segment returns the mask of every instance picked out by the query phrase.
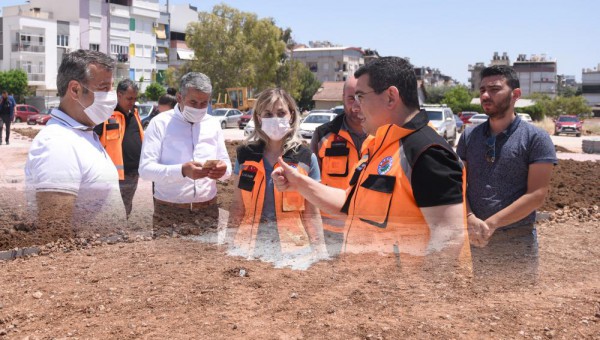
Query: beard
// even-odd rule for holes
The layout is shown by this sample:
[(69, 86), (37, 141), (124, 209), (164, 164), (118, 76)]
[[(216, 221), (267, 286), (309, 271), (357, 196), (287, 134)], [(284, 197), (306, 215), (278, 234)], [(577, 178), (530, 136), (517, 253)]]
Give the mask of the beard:
[[(482, 102), (482, 106), (485, 113), (490, 118), (497, 119), (501, 119), (505, 117), (509, 110), (511, 101), (511, 95), (509, 94), (504, 99), (500, 99), (495, 102), (491, 100), (489, 100)], [(492, 105), (486, 109), (483, 105), (483, 104), (487, 103), (491, 103)]]

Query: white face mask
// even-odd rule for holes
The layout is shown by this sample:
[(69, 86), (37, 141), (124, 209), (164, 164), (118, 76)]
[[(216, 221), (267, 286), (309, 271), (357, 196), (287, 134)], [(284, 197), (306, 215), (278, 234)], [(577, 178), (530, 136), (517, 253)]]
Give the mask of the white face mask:
[(196, 123), (200, 122), (207, 112), (207, 108), (199, 109), (188, 106), (185, 106), (183, 111), (182, 112), (183, 117), (189, 122), (192, 123)]
[[(111, 91), (107, 92), (93, 92), (94, 96), (94, 100), (92, 104), (86, 108), (84, 107), (84, 112), (91, 121), (96, 125), (97, 125), (107, 120), (112, 114), (117, 104), (117, 95), (115, 91)], [(78, 101), (82, 107), (83, 105)]]
[(273, 118), (262, 118), (261, 127), (263, 131), (271, 140), (275, 141), (279, 141), (291, 130), (290, 123), (290, 118), (281, 118), (275, 117)]

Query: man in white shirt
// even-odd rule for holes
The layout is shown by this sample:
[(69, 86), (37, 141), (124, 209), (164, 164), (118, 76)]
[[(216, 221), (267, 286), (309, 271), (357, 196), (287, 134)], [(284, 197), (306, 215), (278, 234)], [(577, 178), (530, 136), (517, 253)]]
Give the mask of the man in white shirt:
[(26, 186), (29, 205), (37, 219), (36, 224), (40, 232), (49, 231), (60, 237), (86, 237), (99, 233), (105, 235), (110, 234), (125, 226), (125, 212), (120, 200), (117, 170), (102, 146), (92, 128), (109, 117), (116, 103), (116, 94), (112, 90), (114, 62), (110, 57), (100, 52), (81, 50), (66, 54), (58, 70), (57, 85), (60, 101), (59, 108), (53, 110), (52, 117), (32, 142), (25, 167)]
[(155, 117), (150, 123), (145, 132), (139, 169), (140, 177), (155, 183), (153, 224), (155, 237), (164, 234), (170, 235), (174, 232), (185, 235), (190, 234), (197, 235), (217, 228), (218, 220), (217, 191), (216, 180), (226, 180), (231, 176), (232, 166), (226, 148), (222, 131), (218, 120), (207, 113), (212, 91), (210, 79), (202, 73), (190, 72), (182, 77), (177, 98), (178, 103), (173, 110), (167, 111)]

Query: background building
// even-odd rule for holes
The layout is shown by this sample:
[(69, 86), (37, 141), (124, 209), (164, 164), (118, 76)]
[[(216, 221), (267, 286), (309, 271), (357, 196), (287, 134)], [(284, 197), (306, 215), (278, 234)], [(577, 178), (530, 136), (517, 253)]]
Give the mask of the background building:
[(518, 74), (522, 96), (528, 96), (534, 93), (538, 93), (545, 94), (553, 98), (556, 96), (557, 90), (557, 62), (554, 60), (548, 60), (544, 54), (538, 56), (533, 54), (530, 59), (527, 59), (525, 54), (520, 54), (516, 61), (514, 62), (513, 67)]
[(289, 58), (300, 61), (306, 65), (310, 71), (314, 73), (318, 81), (322, 82), (335, 81), (333, 82), (345, 81), (347, 77), (355, 72), (358, 68), (364, 64), (364, 53), (360, 48), (352, 47), (331, 46), (323, 47), (311, 47), (318, 46), (328, 45), (321, 42), (309, 42), (310, 47), (294, 48)]
[(595, 116), (600, 117), (600, 64), (598, 64), (598, 67), (593, 69), (588, 68), (582, 70), (582, 94), (590, 107), (591, 105)]

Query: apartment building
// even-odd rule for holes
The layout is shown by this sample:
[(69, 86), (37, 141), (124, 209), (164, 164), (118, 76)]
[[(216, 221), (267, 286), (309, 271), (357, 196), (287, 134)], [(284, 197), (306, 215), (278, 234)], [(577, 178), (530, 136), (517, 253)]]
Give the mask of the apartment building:
[(592, 68), (582, 69), (582, 94), (586, 101), (588, 105), (594, 107), (595, 112), (598, 112), (598, 116), (600, 116), (600, 63), (596, 68), (590, 69)]
[(526, 97), (534, 93), (538, 93), (545, 94), (553, 98), (557, 95), (557, 62), (548, 58), (543, 54), (539, 55), (533, 55), (529, 58), (524, 54), (520, 54), (514, 63), (513, 68), (516, 72), (519, 78), (522, 96)]
[[(169, 5), (169, 12), (171, 17), (170, 46), (168, 57), (169, 64), (170, 66), (179, 67), (186, 62), (194, 59), (194, 51), (188, 47), (185, 41), (186, 30), (189, 23), (198, 21), (198, 13), (197, 8), (191, 5)], [(172, 19), (176, 17), (176, 21)]]
[(38, 96), (56, 97), (56, 75), (61, 61), (64, 54), (80, 48), (100, 51), (111, 55), (117, 63), (115, 79), (130, 78), (139, 82), (142, 90), (156, 78), (159, 25), (159, 0), (62, 0), (58, 1), (30, 0), (28, 4), (4, 7), (0, 33), (1, 48), (0, 55), (0, 70), (20, 68), (27, 73), (29, 84)]
[[(354, 47), (328, 46), (327, 47), (303, 47), (292, 49), (289, 58), (300, 61), (306, 65), (310, 71), (314, 73), (318, 81), (323, 82), (336, 81), (345, 81), (347, 77), (355, 72), (358, 68), (364, 64), (364, 52), (359, 48)], [(312, 42), (309, 42), (311, 46), (316, 45)]]

